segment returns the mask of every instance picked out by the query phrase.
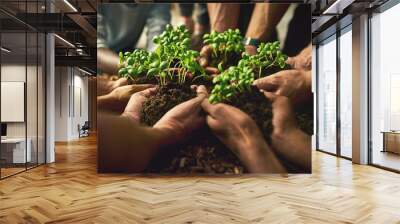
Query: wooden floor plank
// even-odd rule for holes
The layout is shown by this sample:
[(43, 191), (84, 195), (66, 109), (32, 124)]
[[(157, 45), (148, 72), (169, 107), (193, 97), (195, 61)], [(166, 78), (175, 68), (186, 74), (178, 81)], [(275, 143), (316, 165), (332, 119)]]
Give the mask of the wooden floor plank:
[(368, 166), (354, 165), (349, 161), (318, 152), (313, 152), (313, 175), (251, 175), (236, 177), (148, 177), (119, 174), (96, 174), (96, 138), (90, 137), (67, 144), (56, 144), (56, 163), (40, 167), (0, 181), (0, 223), (180, 223), (400, 223), (400, 175)]

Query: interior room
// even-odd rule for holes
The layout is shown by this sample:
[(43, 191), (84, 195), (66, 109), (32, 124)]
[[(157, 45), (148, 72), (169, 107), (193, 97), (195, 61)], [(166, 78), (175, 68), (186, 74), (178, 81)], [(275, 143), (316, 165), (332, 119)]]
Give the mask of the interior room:
[[(102, 19), (99, 15), (100, 4), (125, 4), (126, 8), (135, 7), (131, 1), (85, 0), (1, 0), (0, 5), (0, 115), (1, 131), (0, 158), (0, 223), (266, 223), (400, 223), (400, 100), (400, 70), (397, 66), (400, 34), (397, 28), (400, 20), (400, 2), (396, 0), (305, 0), (284, 1), (293, 4), (283, 12), (276, 37), (283, 46), (289, 31), (284, 28), (296, 14), (296, 7), (303, 4), (311, 9), (311, 44), (301, 63), (308, 66), (299, 68), (285, 60), (288, 70), (307, 71), (311, 73), (310, 99), (313, 103), (313, 132), (311, 136), (311, 171), (298, 174), (277, 173), (273, 174), (257, 173), (193, 174), (133, 174), (129, 172), (100, 172), (98, 147), (104, 140), (99, 133), (105, 122), (98, 109), (102, 96), (112, 97), (113, 103), (124, 98), (114, 89), (130, 86), (118, 72), (125, 65), (117, 59), (116, 73), (105, 77), (97, 64), (104, 59), (99, 57), (98, 35)], [(178, 3), (170, 1), (170, 24), (193, 28), (191, 44), (212, 30), (211, 3), (196, 7), (190, 16), (184, 16)], [(136, 139), (153, 127), (146, 127), (140, 132), (130, 132), (116, 128), (106, 134), (114, 137), (118, 133), (128, 139)], [(150, 29), (145, 26), (133, 48), (145, 49)], [(205, 29), (199, 25), (201, 6), (210, 18), (209, 27)], [(123, 145), (116, 136), (110, 150), (117, 150)], [(126, 118), (125, 123), (108, 122), (111, 127), (131, 122)], [(108, 162), (115, 155), (111, 153), (101, 158)], [(124, 108), (135, 94), (133, 90), (125, 102)], [(141, 148), (140, 144), (128, 145), (130, 150)], [(242, 44), (251, 45), (253, 39), (243, 34), (248, 41)], [(259, 16), (266, 24), (270, 22), (267, 16)], [(133, 19), (124, 25), (140, 23)], [(122, 116), (127, 111), (122, 110), (115, 114)], [(130, 164), (127, 155), (121, 161)], [(268, 1), (271, 6), (282, 1)], [(225, 4), (213, 3), (222, 8)], [(105, 62), (114, 62), (111, 57)], [(286, 58), (291, 59), (300, 54)]]

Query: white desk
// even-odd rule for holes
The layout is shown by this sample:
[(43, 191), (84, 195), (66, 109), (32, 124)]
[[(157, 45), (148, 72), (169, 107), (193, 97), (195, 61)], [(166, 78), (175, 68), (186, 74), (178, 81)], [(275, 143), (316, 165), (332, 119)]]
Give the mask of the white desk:
[(2, 156), (4, 160), (4, 154), (8, 154), (9, 156), (11, 153), (9, 152), (12, 152), (12, 161), (11, 160), (10, 162), (11, 158), (8, 158), (8, 162), (16, 163), (20, 163), (31, 162), (31, 148), (32, 142), (30, 138), (27, 139), (27, 143), (26, 152), (25, 149), (25, 138), (8, 138), (4, 139), (1, 139), (1, 144)]

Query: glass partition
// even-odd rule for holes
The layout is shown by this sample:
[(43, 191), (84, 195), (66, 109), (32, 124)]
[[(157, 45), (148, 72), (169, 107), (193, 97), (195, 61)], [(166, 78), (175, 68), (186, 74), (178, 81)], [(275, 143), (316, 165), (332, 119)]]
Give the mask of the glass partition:
[(336, 97), (337, 93), (336, 88), (336, 78), (337, 74), (336, 67), (336, 36), (334, 35), (319, 45), (317, 52), (318, 56), (317, 61), (318, 66), (317, 67), (318, 103), (318, 124), (317, 149), (331, 153), (336, 153), (336, 104)]
[(26, 42), (27, 40), (26, 31), (20, 32), (2, 32), (1, 37), (2, 54), (1, 59), (1, 121), (3, 125), (6, 133), (2, 133), (1, 148), (1, 156), (2, 162), (1, 171), (2, 177), (4, 177), (26, 170), (26, 163), (31, 161), (31, 152), (30, 143), (27, 139), (26, 99), (27, 83), (27, 68), (26, 63), (27, 59)]
[(1, 99), (0, 110), (1, 132), (0, 157), (0, 178), (4, 178), (36, 166), (45, 163), (45, 68), (45, 61), (46, 57), (45, 48), (45, 35), (39, 31), (17, 19), (16, 17), (25, 15), (24, 12), (33, 13), (37, 13), (43, 9), (43, 1), (38, 1), (30, 2), (26, 5), (27, 1), (1, 1), (0, 7), (13, 8), (18, 7), (17, 14), (0, 12), (0, 44), (1, 48), (0, 67), (0, 87)]
[(341, 35), (339, 39), (340, 53), (340, 117), (340, 155), (348, 158), (352, 158), (352, 30), (350, 25), (341, 31)]
[(399, 98), (400, 94), (400, 70), (398, 56), (400, 49), (398, 42), (400, 38), (400, 34), (396, 28), (400, 19), (400, 3), (381, 13), (374, 14), (371, 20), (371, 75), (370, 84), (371, 88), (370, 109), (370, 119), (371, 123), (370, 128), (370, 135), (372, 143), (371, 147), (371, 162), (376, 165), (396, 170), (400, 170), (400, 102)]

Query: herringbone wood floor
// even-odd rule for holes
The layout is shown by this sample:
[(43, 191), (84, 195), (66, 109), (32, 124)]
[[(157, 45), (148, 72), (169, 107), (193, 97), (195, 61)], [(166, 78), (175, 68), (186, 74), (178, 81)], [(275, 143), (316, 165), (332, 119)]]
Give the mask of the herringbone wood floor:
[(351, 162), (318, 152), (313, 152), (313, 175), (291, 175), (287, 177), (274, 175), (256, 176), (226, 177), (138, 177), (121, 174), (96, 174), (96, 143), (94, 137), (67, 144), (58, 144), (56, 152), (57, 163), (40, 167), (7, 179), (0, 181), (0, 223), (158, 223), (375, 223), (400, 223), (400, 175), (367, 166), (352, 165)]

